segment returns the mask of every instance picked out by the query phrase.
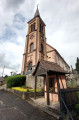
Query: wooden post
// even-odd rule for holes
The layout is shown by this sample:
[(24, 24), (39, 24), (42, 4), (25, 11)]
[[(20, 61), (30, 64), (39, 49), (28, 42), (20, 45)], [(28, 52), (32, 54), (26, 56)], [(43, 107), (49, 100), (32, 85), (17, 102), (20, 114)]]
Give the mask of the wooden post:
[(59, 77), (60, 76), (56, 75), (57, 84), (58, 92), (58, 99), (60, 102), (60, 94), (59, 96), (60, 88), (59, 81)]
[(36, 92), (37, 80), (37, 76), (35, 76), (35, 84), (34, 95), (34, 99), (36, 99)]
[(49, 84), (48, 73), (46, 71), (46, 86), (47, 98), (47, 105), (50, 105), (49, 94)]

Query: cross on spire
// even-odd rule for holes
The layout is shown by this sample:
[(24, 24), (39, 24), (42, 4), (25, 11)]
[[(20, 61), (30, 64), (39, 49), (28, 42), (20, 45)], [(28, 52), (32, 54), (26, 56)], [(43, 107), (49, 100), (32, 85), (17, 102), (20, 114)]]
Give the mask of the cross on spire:
[(38, 5), (37, 3), (37, 9), (38, 7), (39, 3)]

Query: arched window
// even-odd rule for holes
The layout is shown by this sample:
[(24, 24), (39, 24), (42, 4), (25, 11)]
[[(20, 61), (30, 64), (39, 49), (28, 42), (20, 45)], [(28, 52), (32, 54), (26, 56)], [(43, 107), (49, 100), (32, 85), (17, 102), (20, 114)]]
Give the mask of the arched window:
[(30, 52), (33, 52), (33, 43), (31, 43), (30, 46)]
[(28, 70), (32, 70), (32, 62), (30, 62), (28, 66)]
[(41, 52), (43, 55), (43, 44), (41, 44)]
[(31, 32), (35, 31), (35, 23), (31, 25)]

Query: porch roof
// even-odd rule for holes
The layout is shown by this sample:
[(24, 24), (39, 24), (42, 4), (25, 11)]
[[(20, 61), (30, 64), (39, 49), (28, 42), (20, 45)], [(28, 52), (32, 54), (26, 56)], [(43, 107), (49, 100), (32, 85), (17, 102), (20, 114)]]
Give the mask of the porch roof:
[(48, 61), (43, 60), (39, 60), (33, 73), (31, 74), (34, 75), (45, 75), (46, 72), (49, 71), (47, 72), (59, 73), (62, 74), (60, 73), (65, 74), (69, 72), (67, 72), (56, 63)]

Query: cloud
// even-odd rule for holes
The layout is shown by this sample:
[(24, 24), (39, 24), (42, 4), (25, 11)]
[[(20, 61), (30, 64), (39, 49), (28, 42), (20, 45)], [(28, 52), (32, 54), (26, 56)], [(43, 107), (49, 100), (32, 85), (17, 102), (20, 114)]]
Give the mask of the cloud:
[[(35, 6), (34, 5), (35, 2), (31, 3), (31, 0), (26, 0), (28, 1), (22, 0), (2, 0), (4, 1), (0, 1), (0, 29), (1, 29), (0, 32), (0, 50), (1, 48), (0, 53), (0, 69), (1, 69), (0, 71), (2, 71), (4, 65), (6, 66), (6, 70), (7, 70), (6, 74), (9, 74), (9, 71), (14, 70), (14, 71), (17, 70), (19, 72), (21, 72), (22, 60), (23, 55), (22, 55), (24, 51), (25, 37), (27, 33), (26, 30), (27, 32), (27, 20), (28, 22), (30, 18), (31, 20), (31, 18), (30, 14), (33, 13), (33, 9), (30, 8)], [(27, 6), (29, 7), (26, 7)], [(1, 73), (2, 75), (2, 72)]]
[[(43, 0), (44, 1), (40, 1), (41, 6), (40, 7), (41, 12), (40, 10), (41, 14), (42, 13), (41, 15), (46, 24), (46, 34), (47, 42), (58, 50), (59, 52), (64, 58), (68, 64), (73, 66), (75, 69), (75, 66), (76, 58), (79, 57), (78, 47), (79, 41), (79, 23), (78, 25), (79, 18), (78, 13), (79, 15), (79, 1), (77, 0), (76, 2), (73, 0), (66, 0), (62, 1), (64, 0), (57, 1), (59, 0), (53, 1), (55, 0), (50, 1), (52, 0), (47, 1)], [(44, 8), (43, 6), (44, 4)]]
[(5, 5), (6, 9), (13, 9), (14, 10), (19, 9), (20, 5), (22, 5), (23, 4), (25, 0), (6, 0)]
[(19, 71), (21, 71), (22, 59), (22, 54), (24, 47), (23, 49), (19, 43), (19, 47), (18, 45), (11, 42), (5, 42), (6, 43), (2, 43), (0, 46), (1, 50), (0, 55), (0, 67), (3, 68), (3, 66), (6, 66), (7, 69), (9, 69), (13, 70), (21, 72)]
[(52, 0), (47, 1), (49, 0), (3, 0), (1, 1), (0, 2), (0, 45), (0, 73), (2, 74), (1, 70), (2, 71), (4, 64), (6, 67), (6, 74), (9, 74), (11, 70), (17, 71), (19, 72), (21, 71), (22, 61), (22, 55), (24, 51), (25, 39), (26, 34), (27, 36), (27, 26), (28, 28), (27, 22), (31, 19), (33, 18), (36, 8), (36, 5), (39, 4), (39, 9), (41, 18), (42, 18), (46, 25), (46, 34), (47, 42), (51, 45), (56, 48), (70, 66), (71, 64), (75, 69), (75, 66), (76, 58), (79, 57), (78, 47), (79, 43), (79, 0), (74, 1), (74, 0)]

